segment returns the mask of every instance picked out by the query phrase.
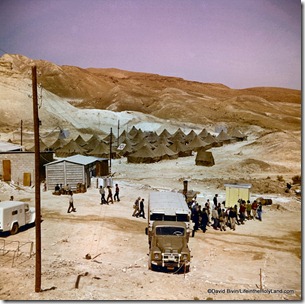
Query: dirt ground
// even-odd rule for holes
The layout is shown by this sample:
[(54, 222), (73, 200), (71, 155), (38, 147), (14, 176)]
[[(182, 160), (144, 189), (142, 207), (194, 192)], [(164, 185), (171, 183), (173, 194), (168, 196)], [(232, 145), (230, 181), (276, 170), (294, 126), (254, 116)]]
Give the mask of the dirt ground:
[[(223, 184), (229, 181), (234, 159), (246, 157), (237, 154), (241, 147), (241, 142), (213, 150), (214, 158), (226, 157), (226, 162), (219, 160), (222, 169), (219, 173), (219, 165), (208, 167), (195, 166), (193, 156), (151, 164), (127, 164), (126, 158), (113, 160), (111, 169), (114, 174), (114, 182), (119, 184), (121, 192), (121, 201), (108, 205), (100, 205), (100, 196), (94, 180), (86, 193), (75, 194), (74, 199), (77, 212), (67, 214), (68, 196), (53, 196), (51, 191), (41, 192), (42, 221), (41, 225), (42, 265), (41, 284), (42, 292), (35, 292), (35, 255), (30, 256), (32, 241), (35, 249), (35, 227), (29, 227), (12, 236), (0, 235), (1, 248), (9, 251), (0, 250), (0, 261), (2, 272), (0, 278), (0, 299), (5, 300), (301, 300), (301, 199), (293, 192), (285, 193), (285, 182), (293, 177), (292, 171), (279, 182), (277, 167), (272, 171), (249, 174), (248, 170), (242, 170), (234, 175), (234, 181), (253, 183), (251, 194), (251, 202), (257, 197), (261, 196), (272, 199), (273, 205), (263, 207), (263, 221), (251, 220), (237, 227), (236, 231), (219, 232), (209, 228), (206, 233), (199, 231), (190, 239), (189, 246), (192, 252), (190, 273), (175, 274), (148, 270), (148, 241), (144, 231), (148, 220), (131, 216), (133, 202), (139, 195), (145, 199), (147, 213), (147, 202), (150, 191), (157, 190), (182, 190), (184, 178), (189, 180), (189, 188), (200, 192), (198, 202), (203, 205), (207, 199), (212, 199), (215, 193), (219, 194), (220, 201), (225, 200), (225, 189)], [(11, 194), (18, 200), (28, 201), (31, 206), (35, 206), (34, 188), (21, 188), (0, 182), (0, 200), (7, 200)], [(18, 257), (15, 251), (19, 243), (20, 251)], [(88, 253), (92, 259), (85, 259)]]

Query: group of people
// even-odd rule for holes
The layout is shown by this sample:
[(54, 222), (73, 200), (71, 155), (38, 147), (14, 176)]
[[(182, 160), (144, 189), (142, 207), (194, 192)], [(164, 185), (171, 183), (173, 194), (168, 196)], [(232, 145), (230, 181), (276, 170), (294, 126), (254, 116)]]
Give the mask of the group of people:
[(257, 219), (262, 221), (262, 204), (254, 199), (253, 203), (240, 199), (238, 200), (239, 208), (237, 204), (233, 207), (225, 208), (225, 200), (221, 203), (218, 202), (218, 196), (216, 193), (213, 199), (213, 207), (208, 199), (203, 208), (197, 203), (195, 199), (188, 203), (188, 205), (191, 210), (191, 218), (194, 224), (194, 231), (201, 229), (201, 230), (206, 233), (207, 227), (212, 226), (214, 230), (226, 231), (227, 227), (234, 231), (236, 229), (236, 225), (244, 224), (246, 220), (253, 220)]
[(114, 203), (114, 201), (120, 201), (119, 194), (120, 190), (118, 184), (115, 184), (115, 192), (114, 197), (112, 191), (112, 190), (110, 186), (107, 186), (107, 197), (106, 199), (106, 194), (105, 187), (101, 186), (100, 187), (99, 191), (101, 196), (101, 200), (100, 204), (105, 204), (109, 205), (109, 203)]
[(58, 195), (63, 194), (68, 194), (69, 196), (71, 189), (71, 188), (69, 184), (67, 184), (67, 185), (63, 187), (63, 185), (61, 184), (56, 184), (54, 191), (55, 189), (55, 193), (53, 193)]
[(145, 220), (146, 216), (145, 218), (144, 203), (144, 198), (138, 197), (134, 203), (133, 208), (134, 210), (132, 216), (137, 217), (143, 217)]

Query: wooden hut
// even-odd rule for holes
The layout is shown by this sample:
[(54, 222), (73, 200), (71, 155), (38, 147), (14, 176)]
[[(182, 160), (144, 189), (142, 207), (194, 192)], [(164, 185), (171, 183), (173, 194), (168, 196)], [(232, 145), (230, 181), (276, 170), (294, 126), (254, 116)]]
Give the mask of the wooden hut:
[(96, 176), (107, 176), (109, 173), (108, 163), (108, 159), (98, 158), (90, 156), (76, 155), (51, 162), (45, 165), (47, 190), (53, 190), (57, 184), (61, 184), (64, 186), (68, 184), (70, 185), (72, 190), (76, 190), (79, 184), (83, 184), (86, 188), (91, 186), (91, 177)]

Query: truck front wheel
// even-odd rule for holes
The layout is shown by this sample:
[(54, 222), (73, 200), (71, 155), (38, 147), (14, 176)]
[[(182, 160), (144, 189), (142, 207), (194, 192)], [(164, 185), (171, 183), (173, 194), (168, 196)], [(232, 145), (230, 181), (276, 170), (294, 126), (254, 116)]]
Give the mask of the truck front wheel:
[(13, 235), (18, 233), (19, 227), (18, 223), (14, 223), (12, 229), (10, 230), (10, 234)]

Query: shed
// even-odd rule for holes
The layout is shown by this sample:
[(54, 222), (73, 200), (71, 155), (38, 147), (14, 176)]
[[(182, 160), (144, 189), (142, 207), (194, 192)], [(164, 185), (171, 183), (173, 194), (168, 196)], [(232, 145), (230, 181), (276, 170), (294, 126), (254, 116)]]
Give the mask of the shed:
[(225, 204), (226, 208), (229, 207), (233, 207), (237, 204), (239, 199), (241, 199), (246, 200), (244, 201), (250, 200), (250, 188), (253, 186), (250, 184), (239, 184), (235, 183), (233, 184), (224, 184), (224, 185), (226, 188), (226, 195)]
[(91, 186), (91, 177), (96, 176), (105, 176), (109, 175), (108, 159), (104, 158), (99, 158), (91, 156), (76, 155), (54, 161), (45, 165), (46, 175), (46, 179), (47, 189), (50, 190), (55, 188), (56, 184), (61, 184), (64, 186), (68, 184), (70, 185), (72, 190), (77, 189), (77, 184), (82, 184), (86, 186), (86, 188)]

